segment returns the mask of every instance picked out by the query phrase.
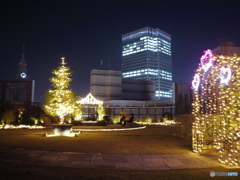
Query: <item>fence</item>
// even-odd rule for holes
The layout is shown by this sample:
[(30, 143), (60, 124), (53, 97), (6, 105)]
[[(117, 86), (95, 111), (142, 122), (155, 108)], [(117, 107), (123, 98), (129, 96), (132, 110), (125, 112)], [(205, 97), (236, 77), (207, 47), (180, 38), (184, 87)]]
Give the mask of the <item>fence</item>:
[[(107, 111), (107, 115), (111, 115), (113, 116), (120, 115), (122, 111), (123, 112), (126, 112), (133, 113), (136, 118), (141, 118), (145, 116), (162, 117), (163, 114), (168, 113), (174, 115), (176, 114), (176, 110), (175, 106), (171, 105), (165, 106), (167, 105), (162, 105), (164, 106), (150, 106), (152, 107), (146, 106), (124, 106), (114, 106), (106, 107)], [(88, 117), (95, 116), (96, 114), (96, 107), (90, 106), (85, 106), (83, 109), (83, 117)]]

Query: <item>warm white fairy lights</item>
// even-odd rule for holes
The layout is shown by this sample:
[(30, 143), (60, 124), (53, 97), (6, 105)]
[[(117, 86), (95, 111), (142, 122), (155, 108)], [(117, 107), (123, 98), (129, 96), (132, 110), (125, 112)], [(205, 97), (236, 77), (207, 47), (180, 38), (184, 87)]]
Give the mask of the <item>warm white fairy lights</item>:
[(70, 70), (70, 68), (66, 66), (65, 58), (64, 57), (60, 58), (62, 59), (61, 66), (51, 72), (55, 75), (49, 79), (51, 83), (54, 88), (53, 90), (49, 90), (46, 96), (46, 101), (43, 106), (46, 113), (47, 114), (53, 116), (58, 116), (60, 120), (60, 124), (64, 124), (64, 117), (69, 114), (76, 116), (80, 114), (81, 114), (81, 104), (77, 103), (77, 99), (75, 95), (72, 91), (72, 90), (68, 88), (70, 86), (70, 82), (72, 81), (71, 77), (72, 73)]
[(140, 127), (125, 128), (110, 128), (112, 129), (108, 128), (110, 129), (106, 128), (100, 129), (101, 128), (86, 129), (75, 129), (73, 130), (81, 132), (84, 131), (123, 131), (134, 130), (143, 129), (147, 127), (145, 126), (138, 126)]
[(98, 117), (99, 120), (102, 120), (104, 115), (105, 115), (105, 108), (103, 106), (103, 101), (97, 100), (90, 92), (86, 97), (79, 100), (78, 102), (81, 104), (86, 104), (91, 105), (89, 104), (94, 105), (98, 105), (97, 109)]
[(44, 134), (44, 136), (49, 137), (56, 137), (60, 136), (71, 137), (76, 137), (82, 132), (80, 131), (75, 133), (71, 132), (62, 133), (61, 131), (61, 133), (47, 134), (48, 133)]
[(86, 97), (81, 99), (80, 101), (79, 99), (79, 103), (84, 104), (91, 104), (102, 105), (103, 103), (103, 101), (98, 100), (95, 98), (93, 96), (90, 92)]
[[(201, 153), (206, 148), (206, 144), (211, 144), (213, 148), (218, 150), (220, 154), (219, 161), (224, 164), (232, 166), (238, 166), (240, 162), (239, 158), (240, 146), (240, 69), (240, 59), (237, 55), (231, 56), (224, 56), (222, 55), (214, 56), (210, 50), (207, 50), (201, 59), (201, 61), (194, 77), (193, 87), (194, 91), (193, 113), (195, 117), (195, 121), (193, 124), (193, 133), (192, 146), (194, 152)], [(199, 86), (198, 86), (196, 75), (199, 76)]]
[(192, 86), (195, 91), (197, 91), (200, 83), (200, 78), (199, 74), (195, 74), (192, 82)]
[(22, 125), (24, 124), (16, 125), (2, 124), (1, 126), (0, 124), (0, 129), (42, 129), (46, 127), (39, 125)]

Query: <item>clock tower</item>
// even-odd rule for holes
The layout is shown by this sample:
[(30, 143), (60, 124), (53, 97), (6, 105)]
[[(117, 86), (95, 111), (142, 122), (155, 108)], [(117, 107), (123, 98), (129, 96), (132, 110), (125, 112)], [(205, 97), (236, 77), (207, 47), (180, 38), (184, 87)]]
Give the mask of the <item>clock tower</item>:
[(25, 56), (24, 52), (25, 48), (25, 44), (23, 44), (22, 58), (21, 59), (18, 65), (17, 78), (17, 80), (29, 80), (29, 79), (27, 71), (27, 64), (25, 60)]

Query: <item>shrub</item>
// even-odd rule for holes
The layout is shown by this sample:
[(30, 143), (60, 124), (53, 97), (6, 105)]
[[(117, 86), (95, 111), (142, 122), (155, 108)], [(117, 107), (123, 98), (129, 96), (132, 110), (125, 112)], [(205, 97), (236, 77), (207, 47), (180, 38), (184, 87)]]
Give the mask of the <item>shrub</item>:
[(142, 122), (142, 119), (140, 118), (134, 118), (134, 121), (137, 122)]
[(188, 137), (192, 137), (192, 125), (194, 121), (194, 116), (192, 115), (186, 114), (184, 115), (177, 115), (175, 116), (176, 120), (176, 123), (177, 121), (178, 125), (176, 125), (176, 132)]
[(98, 120), (103, 120), (103, 117), (106, 113), (106, 108), (105, 108), (101, 105), (100, 104), (97, 108), (98, 118)]
[(172, 114), (169, 112), (167, 112), (163, 114), (162, 117), (167, 120), (172, 120), (173, 118)]
[(34, 124), (42, 124), (44, 122), (42, 118), (38, 118), (32, 117), (30, 119), (34, 121)]
[(15, 121), (15, 117), (16, 117), (13, 111), (8, 111), (4, 113), (3, 116), (3, 120), (5, 124), (10, 124), (14, 122)]
[(116, 124), (120, 122), (120, 120), (121, 116), (113, 116), (112, 119), (113, 124)]
[(67, 123), (71, 123), (72, 121), (72, 117), (71, 116), (67, 116), (65, 119), (66, 124)]
[(150, 116), (144, 116), (142, 119), (143, 122), (151, 123), (156, 119), (154, 117)]

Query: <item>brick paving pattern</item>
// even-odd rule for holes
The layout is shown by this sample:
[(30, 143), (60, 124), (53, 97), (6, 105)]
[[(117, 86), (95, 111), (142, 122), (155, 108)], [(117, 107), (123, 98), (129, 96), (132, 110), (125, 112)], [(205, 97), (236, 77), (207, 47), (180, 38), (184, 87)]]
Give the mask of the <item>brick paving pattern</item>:
[(54, 151), (38, 150), (22, 148), (17, 148), (4, 146), (0, 146), (0, 161), (28, 163), (33, 164), (39, 164), (53, 166), (73, 167), (82, 168), (99, 168), (122, 169), (147, 170), (162, 170), (175, 169), (198, 168), (204, 168), (217, 167), (222, 165), (217, 161), (217, 156), (205, 157), (207, 156), (201, 156), (195, 153), (181, 154), (99, 154), (94, 154), (74, 152), (58, 152)]

